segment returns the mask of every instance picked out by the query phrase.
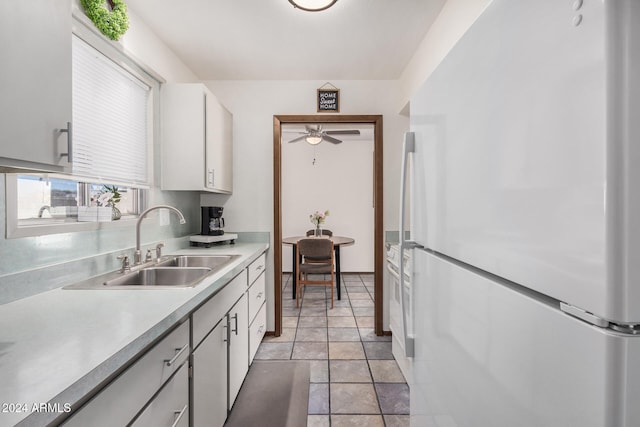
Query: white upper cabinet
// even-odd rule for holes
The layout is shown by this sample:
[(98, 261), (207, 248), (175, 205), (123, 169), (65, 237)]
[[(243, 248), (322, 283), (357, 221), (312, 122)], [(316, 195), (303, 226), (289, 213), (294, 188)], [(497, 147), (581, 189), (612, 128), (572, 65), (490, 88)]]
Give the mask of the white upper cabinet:
[(162, 90), (162, 190), (172, 190), (204, 191), (229, 194), (232, 190), (232, 115), (203, 84), (164, 84)]
[(67, 155), (71, 147), (71, 132), (67, 132), (72, 116), (71, 2), (67, 0), (2, 0), (0, 4), (0, 16), (5, 17), (0, 28), (0, 56), (2, 63), (0, 70), (0, 127), (2, 133), (0, 145), (0, 170), (9, 170), (13, 168), (57, 172), (70, 172), (71, 165)]

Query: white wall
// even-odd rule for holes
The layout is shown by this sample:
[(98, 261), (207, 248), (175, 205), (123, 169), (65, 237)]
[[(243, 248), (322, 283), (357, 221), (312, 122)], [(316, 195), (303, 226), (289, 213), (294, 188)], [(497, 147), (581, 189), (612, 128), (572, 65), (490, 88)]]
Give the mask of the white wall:
[[(331, 230), (335, 235), (352, 237), (356, 242), (341, 249), (341, 272), (374, 272), (374, 233), (373, 180), (373, 152), (374, 142), (372, 138), (365, 140), (346, 140), (339, 144), (333, 144), (326, 142), (313, 146), (303, 141), (291, 144), (286, 141), (298, 135), (284, 135), (282, 148), (282, 236), (304, 235), (304, 232), (315, 227), (310, 221), (309, 215), (318, 210), (331, 212), (321, 227)], [(292, 248), (286, 244), (283, 249), (283, 271), (292, 271)]]
[[(271, 233), (271, 242), (273, 246), (273, 116), (283, 114), (316, 114), (316, 89), (324, 85), (326, 81), (239, 81), (206, 81), (205, 83), (233, 115), (234, 137), (234, 187), (232, 196), (214, 195), (203, 196), (202, 203), (206, 205), (223, 205), (226, 229), (230, 231), (267, 231)], [(334, 85), (341, 89), (340, 114), (383, 114), (384, 200), (392, 200), (391, 204), (384, 202), (384, 220), (385, 228), (397, 229), (397, 200), (399, 154), (402, 134), (408, 127), (408, 119), (399, 115), (394, 107), (397, 94), (397, 81), (330, 81)], [(273, 276), (267, 276), (267, 301), (273, 301), (274, 295)], [(275, 330), (273, 304), (268, 304), (268, 330)], [(267, 263), (273, 265), (273, 251), (269, 251)]]
[[(232, 197), (220, 196), (210, 197), (211, 203), (224, 203), (226, 228), (231, 231), (273, 231), (273, 116), (283, 114), (316, 114), (316, 89), (324, 85), (325, 81), (239, 81), (206, 81), (205, 83), (233, 115), (234, 137), (234, 189)], [(397, 227), (397, 208), (387, 204), (387, 200), (397, 200), (397, 173), (403, 132), (408, 128), (408, 119), (398, 114), (394, 107), (397, 94), (397, 81), (330, 81), (341, 90), (340, 114), (383, 114), (384, 171), (384, 219), (385, 229)]]
[[(141, 65), (146, 67), (167, 82), (195, 82), (199, 81), (198, 77), (188, 68), (172, 50), (168, 48), (138, 16), (129, 9), (127, 13), (129, 17), (129, 28), (125, 34), (113, 44), (119, 45), (133, 58)], [(94, 24), (86, 17), (79, 0), (73, 0), (73, 15), (87, 24), (92, 29)]]
[[(228, 231), (273, 231), (273, 116), (281, 114), (316, 114), (315, 98), (317, 89), (326, 83), (325, 81), (273, 81), (216, 80), (204, 82), (234, 116), (234, 196), (205, 196), (203, 203), (214, 205), (224, 205)], [(397, 231), (399, 204), (398, 194), (401, 157), (400, 153), (403, 133), (409, 129), (409, 118), (400, 112), (406, 108), (411, 96), (437, 66), (451, 48), (490, 2), (490, 0), (448, 0), (399, 80), (393, 81), (331, 81), (333, 85), (341, 89), (341, 114), (383, 114), (383, 164), (384, 230)], [(274, 329), (273, 310), (268, 313), (268, 330)], [(273, 283), (270, 277), (268, 300), (273, 301)]]
[(399, 111), (404, 108), (409, 101), (411, 96), (433, 71), (460, 38), (492, 0), (447, 0), (440, 13), (416, 51), (413, 57), (403, 72), (399, 82), (400, 97), (397, 107)]
[(129, 11), (130, 27), (126, 34), (122, 37), (121, 42), (125, 49), (131, 52), (144, 64), (148, 66), (160, 75), (164, 79), (168, 82), (190, 83), (199, 81), (198, 77), (180, 60), (178, 56), (163, 43), (146, 25), (138, 16)]

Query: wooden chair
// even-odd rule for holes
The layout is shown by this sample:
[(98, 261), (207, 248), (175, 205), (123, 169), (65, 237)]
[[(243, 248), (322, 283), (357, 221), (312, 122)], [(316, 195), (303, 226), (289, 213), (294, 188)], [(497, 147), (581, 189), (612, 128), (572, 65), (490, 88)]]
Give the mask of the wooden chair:
[[(332, 237), (333, 234), (331, 230), (326, 229), (322, 229), (322, 235)], [(315, 234), (315, 229), (311, 229), (306, 232), (306, 235), (307, 237), (316, 235)]]
[[(299, 307), (299, 298), (302, 298), (302, 287), (308, 285), (319, 285), (331, 287), (331, 307), (333, 310), (334, 302), (335, 260), (333, 242), (328, 239), (321, 239), (309, 238), (298, 241), (296, 247), (297, 272), (296, 307)], [(309, 278), (309, 275), (322, 275), (323, 279)], [(325, 275), (330, 275), (330, 279), (324, 279)]]

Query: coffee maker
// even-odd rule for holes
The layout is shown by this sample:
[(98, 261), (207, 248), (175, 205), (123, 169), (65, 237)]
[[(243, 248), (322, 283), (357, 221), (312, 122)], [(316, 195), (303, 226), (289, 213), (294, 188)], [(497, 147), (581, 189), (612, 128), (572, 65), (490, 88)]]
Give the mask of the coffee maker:
[(205, 207), (201, 207), (201, 214), (202, 218), (201, 229), (201, 235), (207, 235), (218, 236), (224, 234), (224, 218), (222, 218), (223, 207), (207, 206)]

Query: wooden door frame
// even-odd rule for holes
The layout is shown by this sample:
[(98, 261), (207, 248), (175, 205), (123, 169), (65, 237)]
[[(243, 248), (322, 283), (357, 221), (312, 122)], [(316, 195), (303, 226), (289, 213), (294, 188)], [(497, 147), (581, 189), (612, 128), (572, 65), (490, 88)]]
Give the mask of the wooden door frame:
[(374, 315), (375, 333), (383, 336), (383, 281), (384, 255), (383, 198), (383, 122), (382, 115), (273, 115), (273, 143), (274, 211), (274, 245), (273, 249), (274, 259), (274, 296), (275, 336), (280, 336), (282, 332), (282, 196), (282, 155), (281, 148), (282, 124), (319, 123), (355, 123), (372, 124), (374, 128), (374, 238)]

